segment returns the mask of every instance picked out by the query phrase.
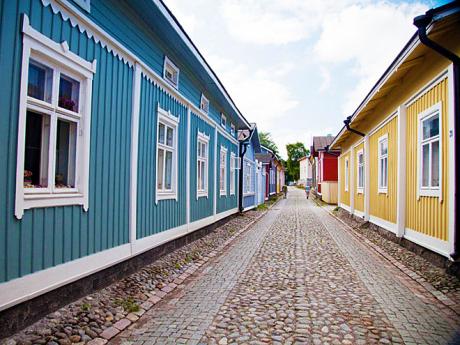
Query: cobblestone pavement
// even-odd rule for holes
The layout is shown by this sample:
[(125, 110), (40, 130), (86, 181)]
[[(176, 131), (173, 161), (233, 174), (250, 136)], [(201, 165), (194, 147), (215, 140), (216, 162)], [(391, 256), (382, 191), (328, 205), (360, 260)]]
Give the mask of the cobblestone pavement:
[(342, 224), (313, 203), (306, 200), (303, 192), (291, 189), (287, 200), (279, 204), (234, 243), (225, 253), (209, 263), (193, 280), (186, 282), (183, 288), (144, 315), (137, 324), (119, 338), (117, 342), (143, 344), (185, 343), (190, 344), (371, 344), (383, 343), (430, 344), (455, 344), (456, 330), (460, 329), (460, 321), (457, 316), (395, 267), (360, 242), (347, 231)]

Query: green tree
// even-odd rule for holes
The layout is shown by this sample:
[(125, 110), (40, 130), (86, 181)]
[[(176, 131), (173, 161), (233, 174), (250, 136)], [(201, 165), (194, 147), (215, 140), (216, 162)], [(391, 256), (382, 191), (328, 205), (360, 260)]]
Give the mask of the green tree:
[(288, 158), (286, 162), (288, 181), (297, 181), (300, 177), (300, 164), (299, 160), (307, 155), (310, 151), (305, 148), (304, 143), (299, 142), (291, 144), (287, 144), (286, 147)]
[(275, 155), (279, 157), (279, 151), (277, 146), (273, 140), (270, 133), (268, 132), (259, 132), (259, 140), (261, 144), (262, 145), (266, 147), (275, 153)]

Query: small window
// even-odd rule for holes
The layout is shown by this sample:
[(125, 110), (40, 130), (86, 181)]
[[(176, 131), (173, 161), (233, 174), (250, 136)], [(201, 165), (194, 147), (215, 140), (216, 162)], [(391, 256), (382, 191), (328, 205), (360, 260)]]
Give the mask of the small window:
[(209, 101), (202, 93), (201, 98), (200, 105), (200, 109), (204, 111), (205, 113), (209, 113)]
[(205, 133), (198, 133), (197, 148), (197, 197), (202, 197), (208, 195), (208, 168), (209, 146), (209, 137), (204, 134)]
[(90, 0), (72, 0), (83, 9), (88, 12), (90, 12)]
[(158, 107), (157, 145), (157, 165), (156, 188), (156, 200), (171, 199), (177, 199), (177, 135), (178, 119), (169, 113)]
[(234, 136), (236, 132), (236, 129), (234, 124), (232, 122), (231, 127), (231, 132), (232, 136)]
[(165, 56), (164, 65), (163, 78), (166, 80), (173, 86), (177, 89), (178, 88), (179, 78), (179, 70), (169, 58)]
[(227, 124), (227, 119), (225, 115), (223, 114), (221, 114), (221, 126), (224, 128), (226, 128)]
[(418, 150), (419, 154), (419, 195), (424, 196), (440, 196), (440, 186), (441, 170), (442, 166), (441, 161), (441, 151), (440, 147), (441, 143), (441, 107), (439, 103), (426, 111), (419, 115), (419, 146)]
[(388, 183), (388, 133), (378, 139), (378, 193), (387, 193)]
[(348, 191), (349, 189), (349, 161), (347, 157), (345, 160), (345, 191)]
[(357, 152), (357, 192), (362, 194), (364, 191), (364, 154), (363, 150), (361, 150)]
[(220, 189), (220, 195), (224, 197), (227, 193), (227, 149), (223, 147), (221, 147), (220, 152), (220, 185), (219, 183)]
[(27, 208), (73, 205), (82, 205), (84, 210), (88, 210), (88, 180), (91, 102), (91, 87), (96, 64), (87, 61), (67, 50), (63, 50), (61, 44), (54, 43), (26, 24), (23, 30), (24, 49), (23, 57), (26, 62), (21, 81), (20, 118), (18, 132), (18, 148), (15, 216), (20, 219)]
[(230, 195), (235, 195), (236, 185), (236, 172), (239, 168), (239, 160), (236, 156), (232, 151), (231, 155), (231, 159), (230, 176)]
[(254, 192), (254, 168), (253, 163), (247, 160), (246, 162), (245, 160), (244, 180), (244, 185), (243, 193), (247, 195), (249, 194), (253, 194)]

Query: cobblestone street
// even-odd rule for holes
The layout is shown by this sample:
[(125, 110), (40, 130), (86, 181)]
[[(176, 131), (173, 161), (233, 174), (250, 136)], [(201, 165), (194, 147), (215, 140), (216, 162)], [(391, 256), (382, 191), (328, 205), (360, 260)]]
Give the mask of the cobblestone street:
[(141, 317), (141, 319), (110, 342), (116, 344), (233, 344), (387, 344), (391, 343), (422, 344), (458, 344), (456, 331), (460, 328), (460, 317), (437, 300), (417, 283), (371, 249), (357, 240), (344, 225), (314, 203), (306, 199), (303, 190), (291, 189), (287, 200), (282, 200), (251, 228), (243, 234), (219, 256), (210, 261), (163, 300)]

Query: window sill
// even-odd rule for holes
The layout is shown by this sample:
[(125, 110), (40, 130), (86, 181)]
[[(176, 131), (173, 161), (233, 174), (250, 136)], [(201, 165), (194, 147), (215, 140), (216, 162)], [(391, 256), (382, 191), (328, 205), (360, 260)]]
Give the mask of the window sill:
[(197, 192), (197, 199), (205, 197), (208, 198), (208, 193), (206, 192)]
[(378, 190), (378, 194), (388, 194), (388, 189), (379, 188)]
[(164, 200), (170, 200), (172, 199), (177, 201), (177, 194), (175, 193), (161, 193), (157, 192), (157, 201)]
[(357, 189), (357, 194), (364, 194), (364, 190), (362, 189)]
[(220, 191), (220, 195), (219, 193), (220, 197), (225, 196), (226, 197), (227, 196), (227, 192), (225, 191)]
[(422, 189), (423, 190), (419, 190), (419, 196), (422, 197), (432, 197), (439, 198), (441, 194), (439, 189), (432, 190), (428, 190)]
[(247, 193), (243, 193), (243, 195), (244, 197), (249, 196), (254, 196), (255, 194), (255, 192), (251, 192)]
[(15, 214), (18, 219), (22, 219), (25, 210), (35, 208), (59, 207), (62, 206), (72, 206), (79, 205), (83, 206), (84, 211), (88, 211), (88, 207), (87, 200), (83, 194), (79, 193), (69, 193), (67, 194), (33, 194), (25, 195), (21, 200), (19, 205), (16, 205), (16, 210)]

